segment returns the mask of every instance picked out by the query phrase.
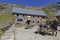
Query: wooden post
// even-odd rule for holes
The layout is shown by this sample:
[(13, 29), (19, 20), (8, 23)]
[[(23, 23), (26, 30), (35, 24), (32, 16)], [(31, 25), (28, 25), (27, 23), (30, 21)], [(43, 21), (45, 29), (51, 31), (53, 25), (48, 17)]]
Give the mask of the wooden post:
[(14, 40), (16, 40), (16, 38), (15, 27), (14, 28)]

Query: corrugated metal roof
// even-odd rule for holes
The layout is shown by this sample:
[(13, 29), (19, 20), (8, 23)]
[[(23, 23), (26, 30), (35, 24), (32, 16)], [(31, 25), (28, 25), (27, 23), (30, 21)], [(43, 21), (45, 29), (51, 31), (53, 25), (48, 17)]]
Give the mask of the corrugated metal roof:
[(28, 9), (21, 8), (13, 7), (12, 10), (13, 13), (22, 14), (34, 15), (42, 16), (46, 16), (47, 15), (43, 12), (45, 11), (40, 11)]
[(60, 16), (60, 11), (59, 11), (54, 15), (56, 16)]

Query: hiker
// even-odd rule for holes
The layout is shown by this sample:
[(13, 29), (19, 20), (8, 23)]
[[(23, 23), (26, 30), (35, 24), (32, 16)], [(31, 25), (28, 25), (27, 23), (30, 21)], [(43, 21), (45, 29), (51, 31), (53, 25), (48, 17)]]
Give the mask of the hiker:
[(50, 23), (51, 19), (49, 17), (46, 22), (47, 30), (47, 34), (50, 30)]
[(39, 27), (40, 31), (39, 29), (40, 32), (44, 30), (43, 28), (44, 24), (43, 26), (43, 20), (44, 19), (40, 18), (39, 23)]
[(57, 32), (58, 20), (55, 18), (53, 22), (55, 23), (53, 25), (54, 27), (55, 36), (57, 36)]
[(43, 19), (43, 23), (44, 33), (46, 33), (47, 32), (47, 28), (46, 19)]
[(30, 28), (31, 18), (29, 15), (28, 18), (26, 22), (27, 23), (27, 27), (24, 29), (26, 29)]
[(57, 19), (52, 20), (54, 19), (52, 19), (50, 22), (52, 31), (52, 35), (54, 35), (54, 32), (56, 37), (57, 35), (57, 26), (58, 24)]
[(30, 24), (30, 20), (27, 20), (26, 22), (29, 26)]

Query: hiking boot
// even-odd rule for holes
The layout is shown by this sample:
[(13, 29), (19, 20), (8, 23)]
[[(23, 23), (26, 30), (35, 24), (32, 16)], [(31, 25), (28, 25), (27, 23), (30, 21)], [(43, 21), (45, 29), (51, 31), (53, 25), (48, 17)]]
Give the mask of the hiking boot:
[(54, 31), (51, 35), (53, 36), (54, 35)]
[(56, 37), (57, 35), (57, 31), (55, 35)]

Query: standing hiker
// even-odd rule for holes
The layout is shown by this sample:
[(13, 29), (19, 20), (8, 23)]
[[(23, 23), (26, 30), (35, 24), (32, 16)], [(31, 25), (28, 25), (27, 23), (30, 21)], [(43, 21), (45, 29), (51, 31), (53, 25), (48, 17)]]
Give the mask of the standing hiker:
[(50, 22), (52, 31), (52, 35), (54, 35), (54, 32), (56, 37), (57, 35), (57, 26), (58, 24), (57, 19), (55, 19)]
[(27, 23), (27, 27), (24, 29), (29, 29), (30, 28), (31, 18), (29, 15), (28, 18), (26, 22)]

